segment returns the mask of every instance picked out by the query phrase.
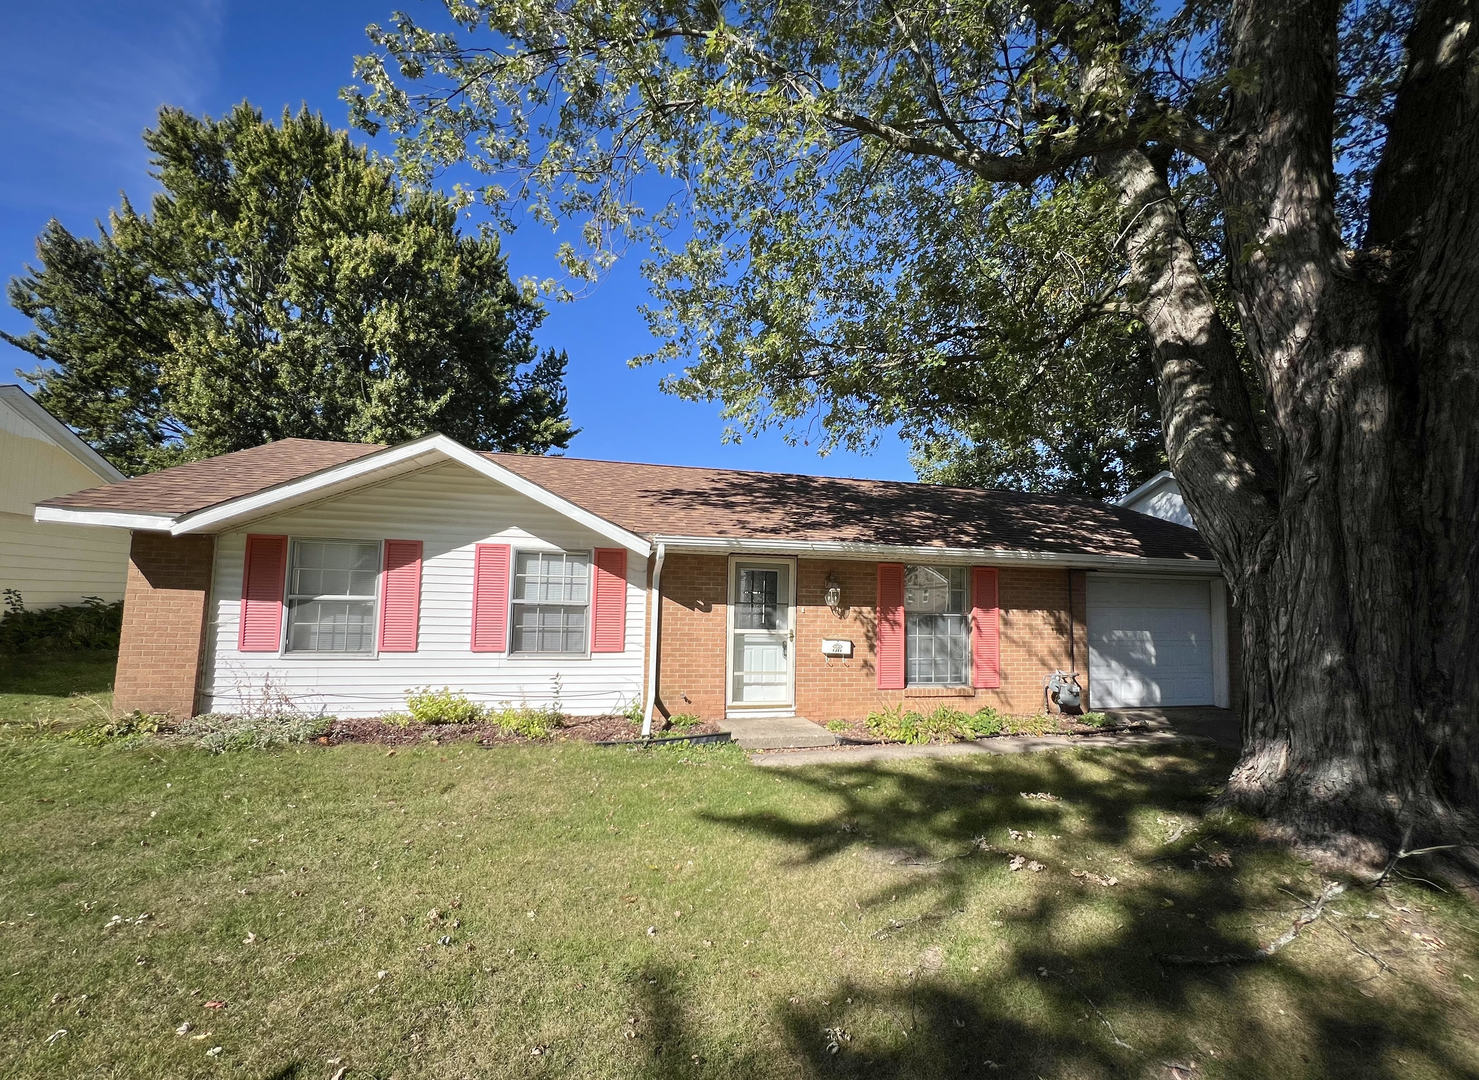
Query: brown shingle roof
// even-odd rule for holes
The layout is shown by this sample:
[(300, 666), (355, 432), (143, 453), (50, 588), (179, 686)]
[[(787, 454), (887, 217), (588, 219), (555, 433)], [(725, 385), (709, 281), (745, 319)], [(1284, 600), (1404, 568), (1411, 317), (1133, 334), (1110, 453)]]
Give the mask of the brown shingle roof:
[(385, 448), (379, 445), (290, 438), (256, 447), (154, 472), (108, 485), (88, 489), (46, 500), (38, 505), (65, 508), (175, 515), (193, 512), (371, 454)]
[[(630, 532), (646, 535), (911, 545), (1180, 559), (1211, 558), (1196, 531), (1123, 508), (1088, 500), (925, 484), (507, 454), (485, 454), (491, 460)], [(381, 446), (289, 439), (45, 501), (46, 506), (177, 515), (197, 511), (376, 452)]]
[(1208, 559), (1212, 556), (1195, 530), (1120, 507), (1091, 500), (926, 484), (489, 453), (489, 458), (611, 522), (638, 534), (906, 545), (1148, 557)]

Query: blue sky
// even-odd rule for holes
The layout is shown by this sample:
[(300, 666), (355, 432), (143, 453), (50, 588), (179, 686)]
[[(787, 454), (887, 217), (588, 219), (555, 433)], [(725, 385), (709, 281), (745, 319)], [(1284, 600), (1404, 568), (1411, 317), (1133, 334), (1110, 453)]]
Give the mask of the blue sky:
[[(34, 238), (52, 216), (75, 232), (91, 232), (124, 191), (140, 206), (154, 190), (140, 136), (163, 103), (218, 115), (245, 98), (273, 117), (304, 102), (338, 126), (347, 126), (346, 111), (336, 94), (351, 79), (353, 57), (368, 47), (362, 31), (368, 22), (385, 22), (394, 6), (430, 16), (441, 6), (407, 0), (81, 0), (68, 4), (19, 4), (7, 12), (7, 32), (0, 41), (0, 229), (0, 279), (8, 279), (34, 259)], [(776, 433), (725, 446), (717, 407), (679, 401), (658, 391), (658, 369), (628, 369), (626, 361), (653, 346), (637, 307), (646, 299), (645, 285), (632, 258), (579, 301), (552, 307), (539, 343), (568, 350), (571, 417), (582, 430), (567, 452), (578, 456), (901, 479), (912, 478), (905, 447), (887, 435), (874, 454), (863, 456), (839, 451), (822, 460), (811, 448), (787, 446)], [(554, 241), (548, 232), (530, 225), (506, 240), (512, 275), (555, 276)], [(31, 356), (0, 341), (0, 382), (14, 381), (37, 364)], [(0, 303), (0, 328), (24, 333), (30, 322)]]

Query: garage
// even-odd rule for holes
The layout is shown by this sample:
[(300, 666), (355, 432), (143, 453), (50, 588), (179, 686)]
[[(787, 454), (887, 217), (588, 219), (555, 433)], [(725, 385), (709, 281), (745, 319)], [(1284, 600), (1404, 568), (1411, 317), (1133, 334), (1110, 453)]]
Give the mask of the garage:
[(1117, 708), (1195, 705), (1227, 705), (1225, 606), (1221, 582), (1204, 578), (1186, 579), (1090, 575), (1087, 583), (1090, 701), (1093, 708)]

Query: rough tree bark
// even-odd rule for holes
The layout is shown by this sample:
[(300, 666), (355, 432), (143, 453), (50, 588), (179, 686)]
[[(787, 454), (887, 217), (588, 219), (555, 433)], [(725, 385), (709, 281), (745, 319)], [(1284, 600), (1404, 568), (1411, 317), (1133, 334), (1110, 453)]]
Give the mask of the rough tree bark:
[(1198, 523), (1226, 573), (1243, 618), (1244, 752), (1229, 782), (1227, 798), (1307, 840), (1339, 846), (1353, 839), (1385, 845), (1455, 834), (1479, 808), (1479, 628), (1474, 617), (1479, 574), (1479, 214), (1479, 0), (1430, 0), (1420, 11), (1409, 41), (1410, 68), (1399, 93), (1373, 194), (1367, 245), (1356, 253), (1343, 248), (1336, 218), (1332, 153), (1339, 0), (1240, 0), (1230, 15), (1231, 64), (1242, 71), (1218, 153), (1207, 162), (1224, 202), (1230, 278), (1248, 348), (1261, 378), (1274, 446), (1261, 446), (1235, 357), (1163, 178), (1150, 156), (1138, 150), (1101, 154), (1095, 164), (1122, 192), (1133, 282), (1156, 349), (1168, 455)]

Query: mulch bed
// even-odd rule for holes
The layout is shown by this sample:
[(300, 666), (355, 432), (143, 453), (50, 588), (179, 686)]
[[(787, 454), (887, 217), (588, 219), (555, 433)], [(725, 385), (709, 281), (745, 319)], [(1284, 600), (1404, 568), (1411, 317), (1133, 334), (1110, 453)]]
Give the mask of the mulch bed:
[[(618, 715), (591, 717), (567, 717), (563, 725), (556, 729), (549, 740), (538, 740), (512, 734), (497, 726), (489, 724), (405, 725), (389, 723), (377, 718), (336, 718), (318, 742), (331, 745), (353, 742), (400, 746), (431, 742), (473, 741), (483, 745), (493, 745), (568, 740), (587, 742), (640, 741), (640, 725), (634, 725), (628, 717)], [(706, 721), (682, 730), (665, 730), (654, 724), (654, 736), (711, 734), (719, 730), (718, 723)]]

